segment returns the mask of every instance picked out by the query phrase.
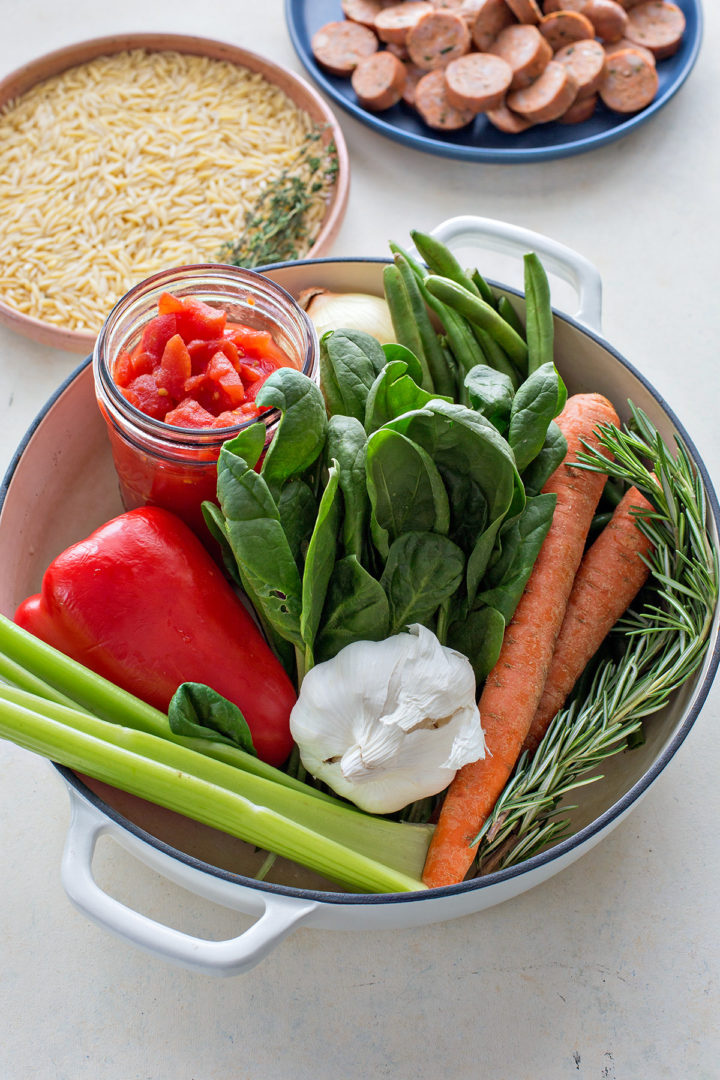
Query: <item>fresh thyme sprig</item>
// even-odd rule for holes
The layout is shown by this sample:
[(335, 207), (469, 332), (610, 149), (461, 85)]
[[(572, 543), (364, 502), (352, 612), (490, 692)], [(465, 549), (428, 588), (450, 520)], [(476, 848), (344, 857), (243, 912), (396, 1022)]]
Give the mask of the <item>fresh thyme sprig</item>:
[(632, 422), (624, 431), (607, 424), (600, 429), (600, 450), (589, 449), (578, 455), (578, 467), (601, 471), (644, 492), (655, 508), (654, 513), (638, 519), (638, 525), (655, 546), (647, 561), (652, 575), (639, 608), (629, 611), (616, 628), (624, 643), (621, 659), (599, 659), (583, 692), (555, 717), (533, 758), (524, 755), (479, 836), (478, 865), (480, 874), (520, 862), (569, 834), (570, 826), (562, 814), (573, 807), (559, 805), (570, 792), (601, 777), (592, 771), (604, 760), (626, 748), (639, 731), (645, 718), (666, 705), (671, 695), (699, 668), (707, 647), (718, 594), (718, 556), (708, 534), (705, 491), (685, 447), (677, 438), (674, 458), (647, 416), (631, 404)]
[(338, 163), (337, 150), (333, 141), (323, 145), (324, 128), (315, 126), (306, 136), (295, 159), (279, 176), (264, 188), (246, 215), (241, 236), (223, 245), (218, 253), (218, 261), (248, 268), (252, 268), (276, 262), (293, 260), (305, 255), (313, 243), (320, 222), (311, 222), (310, 213), (316, 200), (329, 192), (337, 177)]

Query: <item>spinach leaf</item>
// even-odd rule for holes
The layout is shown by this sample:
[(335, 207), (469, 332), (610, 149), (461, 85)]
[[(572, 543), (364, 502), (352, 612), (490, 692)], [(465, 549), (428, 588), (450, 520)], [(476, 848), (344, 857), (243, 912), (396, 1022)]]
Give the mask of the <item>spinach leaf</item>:
[(180, 685), (171, 699), (168, 710), (168, 720), (173, 733), (187, 737), (215, 741), (235, 746), (256, 757), (257, 753), (254, 747), (249, 727), (240, 709), (208, 686), (199, 683), (187, 682)]
[(407, 624), (419, 622), (427, 625), (440, 605), (454, 593), (462, 583), (465, 566), (465, 557), (461, 549), (446, 537), (434, 532), (405, 532), (393, 542), (380, 583), (388, 596), (390, 616), (390, 634), (401, 632)]
[[(365, 427), (369, 434), (381, 427), (388, 421), (410, 410), (420, 408), (438, 396), (421, 388), (408, 373), (407, 365), (402, 361), (397, 360), (389, 362), (373, 383), (366, 402)], [(442, 398), (447, 401), (452, 399)]]
[(368, 440), (366, 464), (367, 484), (376, 524), (386, 531), (391, 541), (407, 530), (447, 532), (449, 527), (449, 506), (447, 494), (438, 470), (427, 452), (409, 438), (387, 426), (373, 433)]
[(514, 452), (518, 470), (522, 472), (538, 454), (543, 446), (549, 424), (562, 409), (567, 397), (566, 388), (553, 363), (547, 361), (530, 374), (516, 392), (511, 413), (508, 440)]
[(333, 658), (344, 646), (359, 640), (378, 641), (388, 636), (389, 624), (389, 614), (388, 599), (380, 583), (365, 570), (354, 555), (349, 555), (336, 562), (329, 581), (321, 625), (315, 643), (315, 658), (317, 663)]
[(419, 360), (412, 351), (405, 346), (398, 343), (383, 343), (382, 348), (386, 359), (386, 363), (397, 361), (405, 362), (408, 373), (415, 383), (420, 387), (423, 377), (423, 370)]
[(543, 447), (527, 468), (521, 473), (527, 495), (529, 496), (538, 494), (554, 471), (561, 465), (567, 452), (567, 442), (561, 430), (556, 423), (551, 422), (548, 428)]
[(382, 347), (374, 337), (361, 331), (347, 329), (331, 331), (324, 335), (320, 344), (320, 382), (328, 414), (344, 414), (364, 422), (367, 395), (376, 377), (385, 366), (386, 360)]
[(227, 442), (221, 450), (218, 462), (218, 499), (224, 517), (227, 540), (235, 558), (243, 585), (261, 620), (269, 625), (282, 637), (296, 645), (303, 645), (300, 629), (301, 595), (300, 575), (282, 525), (276, 505), (264, 479), (242, 458), (234, 453)]
[[(505, 514), (513, 502), (517, 472), (514, 457), (508, 444), (488, 420), (472, 410), (434, 397), (425, 407), (408, 413), (389, 422), (384, 430), (401, 433), (424, 449), (443, 474), (452, 475), (455, 479), (468, 477), (485, 499), (489, 521)], [(381, 432), (376, 432), (370, 439), (371, 443)]]
[(308, 543), (314, 527), (317, 514), (317, 501), (311, 488), (304, 479), (294, 478), (285, 483), (277, 500), (277, 506), (279, 517), (291, 551), (297, 564), (301, 566), (305, 547)]
[(455, 622), (450, 625), (447, 641), (448, 646), (464, 654), (469, 660), (473, 668), (478, 684), (484, 682), (496, 663), (500, 653), (505, 630), (505, 620), (500, 612), (491, 607), (481, 607), (471, 611), (464, 620)]
[(340, 520), (341, 506), (337, 463), (333, 461), (329, 471), (328, 480), (322, 495), (315, 525), (307, 550), (302, 581), (302, 609), (300, 623), (301, 634), (307, 649), (311, 656), (316, 634), (319, 626), (327, 588), (336, 559), (337, 547), (337, 534)]
[(282, 412), (282, 417), (263, 461), (261, 473), (276, 500), (284, 483), (292, 477), (299, 476), (318, 458), (325, 444), (327, 420), (323, 396), (315, 382), (294, 368), (284, 367), (277, 370), (270, 375), (257, 394), (256, 403), (262, 407), (274, 406)]
[(464, 383), (468, 401), (474, 410), (485, 416), (501, 434), (505, 435), (509, 426), (514, 393), (513, 381), (509, 376), (486, 365), (476, 365), (466, 374)]
[(329, 460), (336, 460), (344, 507), (342, 540), (347, 555), (355, 554), (362, 563), (365, 549), (365, 540), (370, 508), (366, 482), (365, 464), (367, 445), (367, 438), (362, 424), (355, 418), (337, 414), (330, 418), (327, 435), (326, 452)]
[(482, 589), (475, 599), (500, 611), (507, 623), (511, 619), (531, 572), (541, 546), (550, 527), (557, 498), (555, 494), (542, 494), (528, 499), (523, 513), (503, 527), (500, 533), (500, 554), (488, 569), (482, 581)]
[(262, 454), (268, 430), (262, 422), (257, 422), (242, 430), (235, 437), (224, 444), (233, 454), (244, 459), (251, 468), (255, 468)]
[(202, 504), (202, 513), (207, 529), (220, 548), (223, 564), (228, 577), (237, 585), (241, 586), (242, 582), (234, 555), (230, 546), (224, 517), (220, 509), (216, 504), (206, 500)]

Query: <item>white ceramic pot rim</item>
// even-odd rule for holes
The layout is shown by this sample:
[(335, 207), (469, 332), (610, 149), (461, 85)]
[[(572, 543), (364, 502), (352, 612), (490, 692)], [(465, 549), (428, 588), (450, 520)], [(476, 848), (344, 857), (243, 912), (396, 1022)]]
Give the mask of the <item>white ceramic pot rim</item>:
[[(669, 763), (689, 733), (705, 702), (720, 662), (720, 635), (715, 641), (705, 664), (705, 674), (682, 724), (662, 752), (638, 781), (616, 802), (588, 825), (550, 848), (514, 866), (454, 885), (416, 893), (374, 894), (358, 894), (312, 890), (259, 881), (220, 868), (183, 852), (159, 839), (127, 819), (87, 787), (71, 769), (55, 764), (54, 766), (69, 786), (115, 824), (158, 851), (198, 871), (260, 892), (297, 898), (329, 905), (364, 906), (411, 904), (479, 891), (512, 879), (554, 862), (588, 843), (609, 827), (638, 801)], [(688, 434), (672, 410), (644, 375), (611, 346), (602, 336), (567, 314), (553, 309), (554, 315), (594, 341), (607, 351), (631, 374), (637, 379), (660, 406), (677, 429), (703, 482), (710, 515), (720, 533), (720, 504), (705, 466)], [(43, 418), (62, 393), (91, 362), (92, 357), (87, 357), (63, 382), (48, 400), (28, 429), (13, 457), (0, 488), (0, 509), (21, 456)], [(299, 260), (290, 265), (316, 265), (326, 263), (389, 263), (386, 258), (327, 258)], [(490, 284), (519, 297), (523, 295), (517, 290), (492, 280)], [(280, 263), (265, 267), (263, 271), (282, 269), (289, 264)]]

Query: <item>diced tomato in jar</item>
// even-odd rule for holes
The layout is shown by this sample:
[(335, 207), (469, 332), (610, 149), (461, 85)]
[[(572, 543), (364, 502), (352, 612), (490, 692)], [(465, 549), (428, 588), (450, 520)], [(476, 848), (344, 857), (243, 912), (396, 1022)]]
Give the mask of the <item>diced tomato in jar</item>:
[[(177, 427), (230, 426), (253, 420), (261, 412), (254, 403), (258, 391), (269, 375), (279, 367), (292, 365), (290, 360), (268, 332), (227, 321), (226, 312), (194, 298), (162, 293), (158, 302), (158, 315), (147, 323), (137, 344), (131, 352), (122, 352), (115, 363), (113, 378), (127, 399), (147, 415)], [(192, 410), (190, 400), (199, 407)]]
[[(262, 414), (254, 399), (269, 375), (280, 366), (296, 366), (268, 332), (227, 321), (226, 312), (192, 297), (180, 297), (164, 292), (159, 298), (157, 315), (147, 322), (134, 345), (118, 354), (111, 373), (119, 392), (135, 409), (168, 426), (168, 437), (178, 443), (173, 455), (149, 454), (108, 424), (114, 457), (126, 508), (150, 504), (161, 506), (180, 516), (207, 544), (210, 538), (203, 520), (202, 502), (216, 500), (217, 459), (223, 439), (232, 436), (231, 428), (255, 421)], [(193, 446), (192, 438), (171, 432), (172, 428), (199, 433), (202, 441)]]

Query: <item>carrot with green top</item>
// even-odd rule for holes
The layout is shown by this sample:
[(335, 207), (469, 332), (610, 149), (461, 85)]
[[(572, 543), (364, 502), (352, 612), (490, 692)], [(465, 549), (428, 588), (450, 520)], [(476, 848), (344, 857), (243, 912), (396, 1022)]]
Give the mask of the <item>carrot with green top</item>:
[(479, 703), (486, 742), (486, 757), (459, 770), (447, 792), (428, 853), (422, 881), (430, 888), (455, 884), (463, 880), (475, 857), (479, 832), (493, 808), (514, 767), (528, 733), (543, 692), (557, 638), (592, 521), (607, 476), (571, 467), (586, 444), (599, 450), (600, 444), (595, 432), (599, 425), (620, 423), (611, 403), (599, 394), (580, 394), (570, 397), (557, 421), (568, 443), (566, 457), (542, 490), (558, 495), (553, 520), (514, 615), (507, 628), (498, 660), (486, 681)]
[(651, 503), (634, 487), (630, 487), (616, 508), (611, 519), (584, 556), (574, 583), (542, 696), (523, 748), (534, 753), (554, 717), (562, 707), (588, 662), (595, 654), (609, 632), (631, 604), (647, 579), (650, 570), (643, 558), (650, 554), (653, 545), (638, 526), (637, 515), (653, 510)]

